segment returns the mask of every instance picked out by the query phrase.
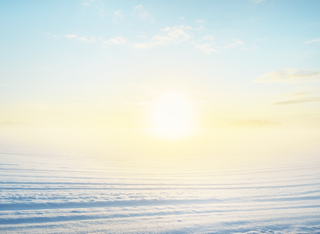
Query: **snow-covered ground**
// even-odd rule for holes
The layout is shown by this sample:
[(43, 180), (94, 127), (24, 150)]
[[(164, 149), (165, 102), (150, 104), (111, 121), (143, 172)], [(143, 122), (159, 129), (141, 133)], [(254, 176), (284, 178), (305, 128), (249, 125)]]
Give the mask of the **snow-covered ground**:
[(162, 161), (137, 159), (111, 158), (88, 156), (80, 156), (75, 153), (54, 151), (11, 144), (1, 143), (0, 158), (0, 233), (7, 233), (320, 233), (320, 165), (317, 161), (303, 163), (269, 164), (259, 168), (250, 167), (216, 168), (215, 160), (191, 158)]

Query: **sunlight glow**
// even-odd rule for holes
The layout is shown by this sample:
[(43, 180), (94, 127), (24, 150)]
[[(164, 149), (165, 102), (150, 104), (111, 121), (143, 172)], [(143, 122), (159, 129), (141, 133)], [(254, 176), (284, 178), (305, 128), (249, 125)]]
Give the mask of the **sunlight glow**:
[(191, 107), (191, 103), (187, 99), (185, 93), (181, 92), (164, 92), (160, 97), (155, 103), (153, 107), (152, 116), (152, 132), (158, 136), (166, 138), (180, 138), (185, 137), (191, 134), (193, 130), (193, 112)]

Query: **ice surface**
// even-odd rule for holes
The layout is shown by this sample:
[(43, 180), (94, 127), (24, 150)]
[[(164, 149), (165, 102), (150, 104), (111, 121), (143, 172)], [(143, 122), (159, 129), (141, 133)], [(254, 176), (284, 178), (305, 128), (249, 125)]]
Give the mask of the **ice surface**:
[(320, 233), (320, 166), (318, 162), (268, 166), (263, 168), (213, 169), (214, 160), (201, 162), (189, 158), (182, 161), (162, 162), (150, 160), (136, 160), (80, 156), (74, 153), (60, 152), (1, 143), (0, 158), (0, 233), (7, 233), (253, 233)]

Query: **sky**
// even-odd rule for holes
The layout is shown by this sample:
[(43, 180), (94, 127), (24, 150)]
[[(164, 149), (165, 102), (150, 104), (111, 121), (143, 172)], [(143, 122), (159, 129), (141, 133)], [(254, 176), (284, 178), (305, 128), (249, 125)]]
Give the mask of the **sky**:
[(320, 14), (320, 2), (316, 0), (286, 0), (170, 1), (109, 1), (105, 0), (43, 1), (11, 1), (1, 0), (0, 5), (0, 122), (8, 121), (59, 126), (77, 125), (81, 126), (96, 125), (124, 128), (143, 128), (149, 125), (148, 119), (157, 100), (167, 93), (182, 93), (196, 116), (198, 127), (224, 126), (233, 121), (260, 120), (277, 121), (285, 125), (300, 125), (307, 126), (320, 125)]

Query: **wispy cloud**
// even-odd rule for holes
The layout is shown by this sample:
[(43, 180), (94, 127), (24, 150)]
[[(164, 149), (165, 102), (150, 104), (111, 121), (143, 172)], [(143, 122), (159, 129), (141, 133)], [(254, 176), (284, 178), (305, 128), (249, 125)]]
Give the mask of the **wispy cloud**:
[(188, 40), (194, 35), (187, 31), (193, 28), (189, 26), (179, 25), (181, 26), (167, 27), (161, 30), (167, 34), (165, 36), (157, 35), (152, 39), (157, 40), (166, 43), (177, 43)]
[[(204, 53), (209, 54), (219, 52), (220, 49), (231, 49), (236, 48), (240, 46), (245, 49), (244, 44), (245, 43), (238, 39), (232, 39), (230, 44), (222, 46), (214, 46), (215, 42), (215, 38), (213, 36), (209, 35), (203, 37), (199, 40), (194, 40), (194, 33), (200, 30), (204, 30), (206, 29), (202, 26), (195, 28), (190, 26), (181, 25), (177, 26), (162, 28), (160, 33), (148, 39), (143, 35), (136, 35), (141, 41), (131, 41), (120, 36), (117, 36), (109, 39), (105, 39), (99, 36), (98, 39), (102, 43), (105, 48), (111, 45), (125, 45), (135, 49), (145, 49), (159, 46), (163, 46), (171, 44), (179, 44), (185, 42), (187, 42), (196, 49), (202, 50)], [(66, 37), (70, 39), (75, 39), (86, 42), (96, 42), (94, 37), (89, 38), (85, 37), (81, 37), (77, 35), (71, 34), (67, 34)], [(113, 15), (122, 16), (121, 11), (116, 11)]]
[(95, 41), (94, 37), (91, 37), (91, 39), (89, 39), (85, 36), (83, 36), (83, 37), (72, 34), (68, 34), (64, 36), (67, 36), (65, 37), (71, 39), (75, 39), (86, 42), (91, 43), (95, 42)]
[(113, 14), (114, 16), (113, 21), (116, 22), (117, 22), (123, 19), (123, 15), (121, 10), (117, 10), (119, 11), (115, 11)]
[(127, 42), (127, 40), (119, 36), (117, 37), (115, 37), (108, 40), (104, 40), (102, 37), (97, 38), (102, 41), (105, 46), (108, 45), (124, 45), (129, 44), (131, 43)]
[(205, 53), (209, 54), (214, 52), (218, 52), (217, 50), (213, 48), (212, 44), (206, 43), (202, 44), (196, 44), (195, 48), (198, 49), (202, 50)]
[(283, 94), (279, 94), (276, 96), (295, 96), (293, 97), (299, 96), (297, 97), (301, 96), (305, 96), (309, 95), (313, 93), (312, 91), (306, 91), (302, 92), (298, 92)]
[(315, 91), (309, 90), (307, 91), (302, 91), (290, 93), (278, 94), (277, 97), (287, 97), (292, 98), (291, 100), (279, 101), (272, 103), (274, 105), (285, 105), (298, 104), (302, 103), (315, 102), (320, 101), (320, 97), (307, 97), (315, 93)]
[(122, 18), (123, 16), (122, 11), (120, 10), (116, 11), (115, 10), (114, 15), (115, 17)]
[(307, 41), (303, 44), (307, 44), (316, 42), (320, 42), (320, 38), (316, 39), (315, 39), (308, 41)]
[(233, 39), (231, 43), (221, 47), (228, 48), (235, 48), (239, 46), (244, 46), (244, 42), (238, 39)]
[(273, 105), (289, 105), (296, 104), (305, 103), (312, 102), (316, 102), (320, 101), (320, 97), (312, 97), (308, 98), (303, 98), (291, 100), (283, 101), (281, 101), (273, 103)]
[(132, 46), (134, 48), (148, 48), (160, 45), (175, 44), (185, 41), (186, 41), (193, 37), (193, 35), (188, 31), (192, 29), (193, 28), (189, 26), (179, 25), (181, 26), (167, 27), (161, 30), (165, 34), (160, 34), (153, 37), (152, 40), (144, 43), (133, 43)]
[(315, 72), (303, 70), (289, 69), (285, 69), (279, 71), (271, 72), (264, 74), (254, 82), (269, 83), (276, 83), (280, 82), (285, 83), (293, 83), (309, 81), (314, 81), (320, 79), (320, 71), (315, 71)]
[(102, 8), (98, 9), (97, 13), (99, 15), (97, 16), (104, 17), (105, 17), (105, 14), (103, 9)]
[(119, 36), (114, 38), (109, 39), (109, 42), (112, 44), (117, 44), (115, 45), (120, 44), (126, 44), (127, 42), (125, 39)]
[[(197, 42), (199, 42), (200, 43), (196, 43), (195, 46), (196, 49), (200, 49), (201, 50), (205, 53), (209, 54), (214, 52), (218, 52), (218, 50), (214, 48), (213, 47), (214, 39), (216, 39), (212, 36), (209, 35), (205, 36)], [(203, 43), (204, 42), (206, 43)]]
[(142, 39), (146, 39), (146, 36), (142, 35), (137, 35), (137, 37)]
[(89, 6), (91, 4), (98, 3), (103, 4), (102, 0), (87, 0), (86, 2), (82, 2), (82, 5), (87, 6)]
[(135, 6), (132, 11), (133, 13), (133, 15), (137, 15), (140, 19), (145, 20), (150, 18), (151, 17), (149, 13), (147, 12), (149, 11), (144, 10), (143, 4), (142, 6), (141, 4), (136, 6)]
[(265, 0), (250, 0), (255, 3), (259, 3)]
[(200, 19), (196, 21), (199, 23), (206, 23), (208, 21)]
[(209, 41), (207, 40), (212, 41), (215, 39), (213, 36), (207, 35), (208, 36), (204, 36), (200, 41)]
[(45, 34), (47, 35), (55, 38), (59, 38), (59, 36), (52, 34), (48, 32), (48, 33)]
[(67, 34), (66, 37), (69, 38), (78, 38), (78, 36), (77, 35)]

